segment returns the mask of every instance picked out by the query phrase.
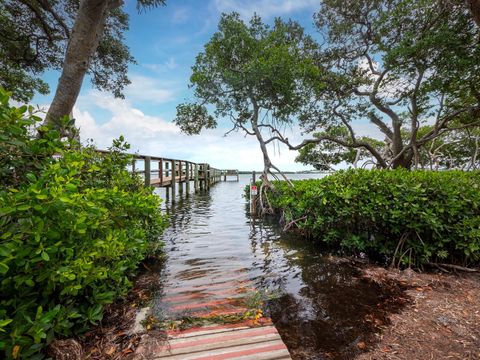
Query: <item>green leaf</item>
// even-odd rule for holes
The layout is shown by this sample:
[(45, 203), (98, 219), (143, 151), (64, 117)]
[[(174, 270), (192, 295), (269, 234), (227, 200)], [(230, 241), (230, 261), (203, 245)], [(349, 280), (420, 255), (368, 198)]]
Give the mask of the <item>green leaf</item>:
[(0, 320), (0, 330), (1, 332), (5, 332), (5, 330), (3, 328), (9, 324), (12, 323), (13, 319), (2, 319), (4, 320)]
[(2, 262), (0, 262), (0, 274), (6, 274), (8, 272), (9, 268), (7, 265)]
[(48, 254), (44, 251), (41, 254), (41, 258), (45, 261), (50, 261), (50, 258)]

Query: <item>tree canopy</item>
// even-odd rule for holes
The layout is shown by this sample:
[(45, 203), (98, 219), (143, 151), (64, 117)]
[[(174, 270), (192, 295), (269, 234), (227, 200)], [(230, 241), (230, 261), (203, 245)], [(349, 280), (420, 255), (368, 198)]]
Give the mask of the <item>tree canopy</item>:
[[(291, 21), (285, 22), (277, 18), (272, 27), (265, 24), (256, 14), (247, 25), (237, 13), (222, 14), (217, 31), (197, 57), (190, 80), (190, 85), (193, 89), (195, 98), (192, 102), (181, 104), (177, 107), (176, 122), (185, 133), (197, 134), (204, 128), (217, 127), (217, 117), (230, 119), (232, 123), (232, 131), (241, 131), (258, 139), (263, 155), (264, 163), (263, 177), (265, 181), (272, 169), (278, 170), (270, 159), (267, 148), (268, 144), (278, 139), (278, 132), (293, 123), (310, 105), (315, 93), (322, 88), (321, 71), (314, 62), (314, 55), (317, 50), (317, 45), (298, 23)], [(212, 115), (208, 110), (208, 104), (214, 110)]]
[[(12, 91), (15, 99), (26, 102), (37, 92), (44, 94), (49, 93), (49, 87), (41, 77), (45, 71), (51, 69), (59, 70), (63, 67), (66, 47), (70, 38), (72, 28), (79, 6), (79, 0), (7, 0), (0, 2), (0, 86)], [(128, 65), (135, 62), (124, 40), (124, 33), (128, 28), (128, 15), (119, 7), (110, 11), (106, 20), (106, 24), (103, 35), (91, 60), (88, 69), (93, 86), (101, 90), (111, 92), (117, 97), (122, 97), (124, 87), (130, 83), (127, 76)]]
[[(463, 129), (474, 129), (480, 127), (480, 29), (474, 21), (471, 8), (462, 1), (414, 0), (324, 0), (314, 17), (320, 40), (312, 39), (296, 22), (277, 20), (271, 29), (256, 15), (247, 26), (237, 14), (223, 15), (219, 24), (219, 30), (205, 46), (205, 50), (198, 55), (191, 79), (196, 101), (178, 106), (176, 122), (186, 133), (198, 133), (203, 128), (214, 128), (219, 117), (232, 119), (233, 129), (257, 136), (264, 155), (265, 175), (271, 165), (265, 145), (277, 140), (292, 150), (302, 150), (297, 160), (324, 169), (343, 161), (356, 164), (360, 159), (381, 168), (421, 167), (422, 149), (433, 140)], [(313, 134), (299, 144), (293, 144), (284, 134), (285, 125), (300, 124), (305, 134)], [(368, 122), (384, 136), (384, 141), (358, 135), (355, 130), (357, 122)], [(209, 114), (207, 105), (213, 106), (213, 114)], [(270, 135), (265, 138), (266, 129)]]
[[(464, 2), (427, 0), (374, 0), (358, 1), (324, 0), (319, 11), (315, 14), (316, 26), (325, 40), (317, 59), (328, 75), (328, 85), (318, 98), (319, 105), (303, 123), (304, 129), (313, 130), (322, 134), (297, 146), (289, 145), (290, 149), (298, 149), (307, 144), (330, 142), (345, 148), (362, 148), (368, 151), (378, 167), (407, 167), (418, 166), (420, 158), (419, 150), (433, 139), (460, 128), (471, 128), (479, 126), (480, 80), (480, 30), (475, 24)], [(381, 152), (356, 136), (353, 124), (366, 118), (385, 135), (385, 149)], [(331, 131), (338, 131), (338, 127), (344, 128), (341, 137)], [(429, 131), (421, 131), (424, 126), (429, 126)], [(349, 139), (344, 138), (345, 132), (349, 132)], [(409, 133), (408, 138), (403, 137), (405, 133)]]

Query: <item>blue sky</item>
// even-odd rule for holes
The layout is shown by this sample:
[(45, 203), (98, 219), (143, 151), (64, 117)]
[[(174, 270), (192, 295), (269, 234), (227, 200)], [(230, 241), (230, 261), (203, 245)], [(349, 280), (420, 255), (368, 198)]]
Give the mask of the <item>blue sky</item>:
[[(218, 168), (262, 169), (261, 153), (255, 139), (238, 134), (222, 137), (228, 126), (228, 122), (220, 122), (219, 128), (191, 137), (181, 134), (172, 122), (177, 104), (192, 97), (187, 85), (191, 69), (197, 55), (215, 31), (221, 12), (237, 11), (247, 20), (256, 12), (268, 23), (276, 17), (291, 18), (299, 22), (314, 36), (313, 15), (319, 6), (319, 0), (261, 0), (253, 1), (231, 0), (208, 0), (204, 1), (182, 0), (167, 0), (167, 6), (150, 10), (139, 14), (134, 0), (125, 0), (125, 7), (130, 16), (130, 29), (126, 36), (126, 41), (138, 63), (130, 67), (129, 74), (132, 83), (125, 91), (125, 100), (114, 99), (110, 94), (94, 90), (86, 78), (73, 114), (80, 128), (82, 139), (92, 138), (99, 148), (107, 147), (113, 138), (123, 135), (132, 145), (132, 150), (140, 153), (209, 163)], [(296, 153), (283, 148), (271, 148), (274, 163), (284, 170), (298, 170), (306, 167), (293, 162)], [(49, 72), (43, 77), (50, 83), (53, 94), (59, 73)], [(36, 96), (33, 103), (45, 106), (51, 101), (52, 93), (48, 96)], [(292, 129), (289, 139), (300, 138), (299, 132)]]

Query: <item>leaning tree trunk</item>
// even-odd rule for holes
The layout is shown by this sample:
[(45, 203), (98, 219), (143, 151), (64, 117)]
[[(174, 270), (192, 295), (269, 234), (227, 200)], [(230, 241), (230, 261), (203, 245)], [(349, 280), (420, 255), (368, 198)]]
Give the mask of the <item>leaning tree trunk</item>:
[(473, 18), (477, 25), (478, 26), (480, 27), (480, 0), (466, 0), (467, 5), (471, 13)]
[(55, 95), (49, 109), (44, 123), (56, 127), (60, 127), (61, 132), (66, 132), (61, 126), (59, 121), (62, 117), (70, 115), (79, 94), (84, 77), (88, 69), (90, 61), (97, 48), (102, 36), (107, 16), (109, 10), (122, 4), (122, 0), (81, 0), (78, 11), (68, 43), (63, 67)]
[(276, 170), (283, 178), (286, 181), (293, 186), (293, 185), (283, 172), (280, 171), (279, 168), (274, 165), (270, 159), (266, 143), (258, 126), (258, 117), (259, 113), (258, 109), (256, 105), (254, 105), (254, 113), (251, 120), (252, 129), (259, 143), (263, 156), (264, 168), (260, 177), (262, 181), (260, 188), (259, 194), (260, 208), (262, 214), (269, 214), (273, 213), (273, 208), (272, 208), (268, 199), (268, 191), (274, 189), (273, 184), (269, 181), (268, 175), (271, 174), (274, 178), (279, 179), (272, 171), (272, 169)]

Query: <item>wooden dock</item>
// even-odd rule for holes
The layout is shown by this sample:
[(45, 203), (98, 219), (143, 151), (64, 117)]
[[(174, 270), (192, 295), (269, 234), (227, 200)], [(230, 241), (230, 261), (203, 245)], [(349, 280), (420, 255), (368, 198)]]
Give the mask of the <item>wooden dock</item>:
[(253, 283), (244, 271), (235, 271), (229, 274), (222, 274), (222, 278), (202, 278), (200, 282), (193, 278), (194, 283), (187, 281), (173, 282), (178, 285), (167, 286), (161, 302), (164, 316), (168, 319), (175, 320), (181, 319), (185, 316), (204, 319), (207, 325), (178, 330), (167, 331), (167, 339), (156, 342), (153, 346), (146, 341), (141, 341), (135, 355), (134, 359), (184, 360), (282, 360), (291, 359), (289, 352), (270, 318), (266, 317), (236, 321), (232, 323), (212, 323), (210, 319), (223, 316), (238, 315), (242, 318), (245, 312), (249, 310), (247, 305), (249, 297), (256, 290)]
[[(165, 188), (167, 197), (169, 197), (169, 190), (172, 194), (176, 194), (177, 189), (181, 195), (184, 191), (184, 186), (186, 193), (190, 192), (190, 187), (193, 186), (194, 191), (207, 190), (216, 183), (222, 181), (227, 181), (233, 178), (239, 182), (239, 173), (237, 169), (220, 169), (214, 168), (206, 163), (197, 163), (185, 160), (181, 160), (154, 156), (134, 154), (128, 154), (133, 157), (131, 171), (141, 174), (144, 177), (145, 185), (150, 186)], [(98, 152), (105, 153), (108, 151), (102, 150), (97, 150)], [(172, 201), (175, 201), (175, 196), (171, 195)]]
[(264, 360), (277, 359), (275, 360), (291, 359), (289, 352), (282, 340), (276, 329), (273, 325), (267, 325), (259, 327), (251, 327), (240, 324), (237, 326), (222, 325), (191, 329), (183, 332), (170, 333), (167, 344), (161, 346), (156, 354), (151, 359), (180, 360), (222, 360), (226, 359), (249, 360)]

